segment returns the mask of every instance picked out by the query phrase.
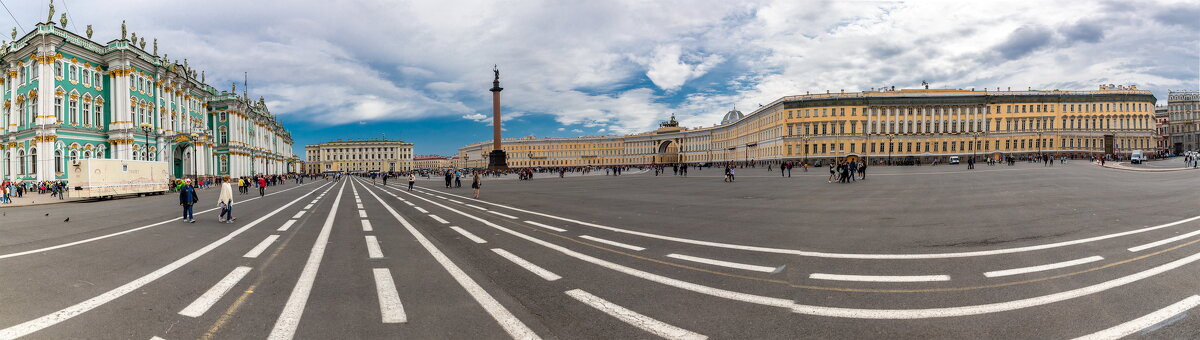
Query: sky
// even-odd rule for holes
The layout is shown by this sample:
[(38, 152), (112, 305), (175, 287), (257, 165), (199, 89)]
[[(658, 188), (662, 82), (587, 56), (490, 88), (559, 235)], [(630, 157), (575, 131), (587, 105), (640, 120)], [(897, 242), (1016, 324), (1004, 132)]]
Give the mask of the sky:
[[(93, 24), (94, 40), (104, 43), (119, 37), (121, 20), (137, 35), (159, 40), (159, 51), (206, 72), (209, 83), (224, 90), (247, 74), (252, 99), (261, 95), (295, 138), (295, 153), (303, 158), (303, 145), (340, 139), (385, 138), (414, 142), (415, 154), (453, 155), (460, 146), (491, 139), (491, 86), (493, 65), (499, 65), (502, 88), (503, 133), (506, 138), (627, 134), (648, 131), (673, 114), (686, 127), (712, 126), (731, 108), (747, 112), (783, 96), (830, 91), (859, 91), (879, 87), (916, 88), (925, 80), (934, 88), (986, 88), (1090, 90), (1101, 84), (1135, 85), (1153, 92), (1163, 106), (1169, 90), (1200, 89), (1200, 1), (704, 1), (563, 1), (207, 0), (203, 1), (57, 0), (56, 13), (69, 13), (68, 29), (81, 34)], [(0, 14), (0, 29), (25, 32), (47, 16), (46, 1), (4, 1), (11, 17)]]

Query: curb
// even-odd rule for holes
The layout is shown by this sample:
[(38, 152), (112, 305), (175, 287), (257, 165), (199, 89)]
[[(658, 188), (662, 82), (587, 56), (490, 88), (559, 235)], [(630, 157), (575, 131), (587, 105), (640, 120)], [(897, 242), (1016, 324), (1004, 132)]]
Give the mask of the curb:
[(1116, 165), (1105, 165), (1101, 167), (1108, 168), (1128, 171), (1141, 172), (1170, 172), (1179, 171), (1196, 170), (1200, 170), (1196, 168), (1186, 168), (1188, 167), (1181, 168), (1159, 169), (1144, 169), (1132, 168), (1119, 165), (1122, 163), (1116, 163)]

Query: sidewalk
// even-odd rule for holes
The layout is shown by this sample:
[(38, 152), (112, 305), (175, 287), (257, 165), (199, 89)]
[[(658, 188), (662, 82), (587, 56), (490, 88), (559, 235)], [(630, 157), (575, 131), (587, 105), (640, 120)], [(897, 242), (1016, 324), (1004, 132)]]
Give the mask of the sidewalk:
[(1200, 170), (1196, 168), (1190, 167), (1166, 168), (1148, 168), (1134, 167), (1127, 162), (1107, 162), (1103, 167), (1110, 168), (1130, 171), (1153, 172), (1168, 172), (1175, 171), (1196, 170)]
[(8, 204), (0, 204), (0, 208), (9, 207), (15, 207), (39, 205), (75, 202), (88, 200), (88, 198), (77, 198), (69, 196), (60, 200), (58, 197), (51, 196), (51, 194), (37, 194), (36, 191), (31, 193), (27, 192), (23, 197), (12, 196), (12, 203)]

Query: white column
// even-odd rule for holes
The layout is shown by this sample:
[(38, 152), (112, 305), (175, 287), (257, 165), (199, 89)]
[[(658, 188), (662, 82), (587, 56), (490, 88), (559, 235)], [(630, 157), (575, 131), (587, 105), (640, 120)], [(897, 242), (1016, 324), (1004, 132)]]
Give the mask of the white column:
[[(38, 181), (55, 179), (54, 141), (47, 137), (56, 135), (55, 127), (50, 124), (55, 124), (57, 119), (54, 109), (54, 82), (53, 65), (40, 62), (34, 62), (33, 72), (38, 74), (38, 96), (36, 104), (38, 108), (38, 114), (43, 117), (40, 122), (46, 127), (36, 134), (44, 136), (38, 144), (38, 170), (37, 177)], [(54, 55), (53, 46), (39, 46), (39, 55)]]
[[(10, 75), (5, 75), (9, 89), (8, 110), (9, 119), (7, 129), (11, 133), (15, 132), (18, 128), (17, 122), (19, 122), (20, 118), (16, 101), (17, 93), (17, 76), (15, 72), (10, 73)], [(15, 68), (15, 65), (9, 68)]]

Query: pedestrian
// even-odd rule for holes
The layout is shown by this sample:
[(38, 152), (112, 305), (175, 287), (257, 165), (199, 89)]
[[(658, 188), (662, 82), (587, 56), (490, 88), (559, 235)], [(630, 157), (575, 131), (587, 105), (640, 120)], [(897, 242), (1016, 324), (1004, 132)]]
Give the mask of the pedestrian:
[(198, 196), (189, 181), (185, 181), (180, 191), (180, 196), (179, 198), (180, 204), (183, 208), (183, 213), (182, 220), (186, 223), (194, 223), (193, 206), (198, 200)]
[(267, 185), (267, 181), (265, 177), (259, 177), (258, 181), (259, 187), (260, 197), (266, 196), (265, 195), (265, 188)]
[(481, 180), (480, 176), (478, 172), (474, 172), (473, 179), (471, 186), (473, 191), (473, 195), (474, 199), (478, 199), (481, 185)]
[(416, 178), (415, 173), (410, 173), (410, 175), (408, 179), (408, 191), (412, 191), (415, 181)]
[(830, 162), (829, 167), (830, 176), (829, 177), (827, 181), (828, 183), (832, 183), (832, 182), (836, 175), (836, 170), (834, 162)]
[(233, 215), (232, 210), (232, 189), (230, 183), (224, 181), (221, 185), (221, 189), (218, 200), (218, 205), (221, 209), (219, 217), (219, 222), (232, 223), (236, 219)]

